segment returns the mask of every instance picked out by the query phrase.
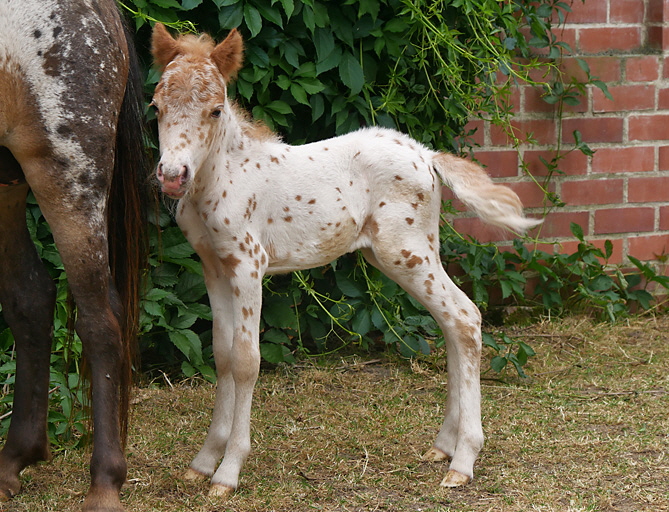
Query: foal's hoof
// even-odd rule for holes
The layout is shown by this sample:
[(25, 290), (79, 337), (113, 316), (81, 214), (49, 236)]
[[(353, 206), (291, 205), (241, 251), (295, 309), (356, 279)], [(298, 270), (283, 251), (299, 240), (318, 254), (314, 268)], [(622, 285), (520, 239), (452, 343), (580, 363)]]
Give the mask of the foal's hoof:
[(442, 481), (440, 485), (443, 487), (452, 488), (464, 486), (468, 484), (472, 479), (468, 476), (460, 473), (454, 470), (449, 470)]
[(422, 457), (422, 461), (423, 460), (430, 462), (440, 462), (445, 461), (450, 459), (449, 455), (435, 447), (431, 447)]
[(191, 468), (189, 468), (183, 476), (184, 481), (185, 480), (192, 481), (200, 481), (204, 480), (208, 478), (208, 476)]
[(211, 488), (210, 486), (209, 496), (215, 498), (221, 498), (225, 499), (230, 498), (233, 494), (235, 490), (234, 488), (225, 485), (219, 484), (212, 484)]

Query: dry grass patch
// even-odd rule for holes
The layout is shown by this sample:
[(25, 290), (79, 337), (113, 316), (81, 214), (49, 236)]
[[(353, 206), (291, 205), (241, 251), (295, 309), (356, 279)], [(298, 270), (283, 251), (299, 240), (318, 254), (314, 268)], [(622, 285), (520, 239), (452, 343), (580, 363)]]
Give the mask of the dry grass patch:
[[(217, 512), (286, 511), (603, 511), (620, 512), (669, 510), (669, 471), (668, 442), (669, 316), (631, 321), (628, 325), (597, 325), (580, 318), (516, 329), (511, 335), (523, 337), (537, 352), (528, 369), (530, 380), (509, 379), (506, 383), (483, 376), (483, 418), (487, 442), (475, 467), (475, 482), (461, 490), (445, 490), (437, 487), (447, 465), (421, 462), (420, 458), (435, 436), (442, 418), (446, 377), (444, 356), (439, 354), (411, 364), (387, 358), (365, 365), (361, 355), (322, 366), (306, 365), (263, 372), (257, 385), (252, 422), (253, 451), (242, 473), (241, 488), (226, 504), (207, 498), (207, 483), (193, 484), (180, 479), (203, 440), (211, 415), (214, 391), (207, 385), (178, 386), (173, 389), (143, 389), (138, 392), (128, 450), (129, 480), (121, 497), (128, 510)], [(24, 492), (5, 509), (31, 512), (76, 510), (86, 491), (87, 454), (77, 451), (58, 455), (53, 462), (24, 472)]]

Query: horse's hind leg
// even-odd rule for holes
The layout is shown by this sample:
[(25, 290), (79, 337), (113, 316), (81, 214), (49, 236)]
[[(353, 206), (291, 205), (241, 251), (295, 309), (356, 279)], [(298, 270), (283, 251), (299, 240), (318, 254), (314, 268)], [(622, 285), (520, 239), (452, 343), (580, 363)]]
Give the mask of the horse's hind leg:
[(50, 457), (46, 426), (52, 325), (55, 300), (55, 285), (39, 259), (26, 227), (25, 199), (28, 189), (26, 185), (0, 188), (0, 301), (5, 319), (9, 325), (15, 338), (17, 366), (11, 423), (4, 448), (0, 452), (0, 500), (10, 498), (20, 490), (19, 472), (27, 466)]
[[(451, 458), (450, 470), (442, 481), (442, 486), (456, 486), (466, 484), (473, 476), (473, 465), (483, 444), (480, 408), (480, 361), (481, 349), (480, 314), (477, 308), (465, 294), (455, 286), (442, 267), (438, 254), (425, 234), (413, 230), (411, 237), (402, 235), (401, 231), (391, 229), (393, 235), (387, 238), (387, 244), (379, 240), (371, 250), (362, 251), (368, 260), (401, 286), (428, 309), (442, 329), (446, 343), (448, 359), (448, 394), (445, 418), (436, 441), (424, 457), (428, 460), (443, 460)], [(431, 240), (438, 240), (438, 234), (430, 235)]]

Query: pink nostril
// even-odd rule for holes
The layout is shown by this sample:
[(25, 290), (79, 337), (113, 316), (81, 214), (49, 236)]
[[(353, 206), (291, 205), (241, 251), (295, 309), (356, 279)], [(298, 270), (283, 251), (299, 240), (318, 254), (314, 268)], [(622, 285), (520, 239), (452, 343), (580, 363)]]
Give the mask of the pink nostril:
[(180, 182), (182, 184), (186, 183), (188, 179), (188, 175), (189, 171), (188, 167), (185, 165), (183, 166), (182, 167), (181, 172), (179, 176)]
[(158, 166), (156, 174), (158, 179), (162, 182), (164, 179), (164, 177), (162, 168), (162, 164), (161, 162)]

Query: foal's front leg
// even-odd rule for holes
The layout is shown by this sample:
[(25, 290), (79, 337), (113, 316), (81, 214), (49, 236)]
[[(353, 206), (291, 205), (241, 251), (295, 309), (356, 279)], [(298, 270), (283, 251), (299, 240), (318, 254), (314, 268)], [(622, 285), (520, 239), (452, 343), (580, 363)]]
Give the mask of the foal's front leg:
[(232, 294), (233, 340), (228, 361), (234, 384), (234, 410), (231, 429), (223, 460), (213, 477), (210, 495), (217, 496), (228, 496), (237, 488), (240, 471), (251, 449), (250, 428), (251, 405), (254, 386), (258, 376), (260, 363), (259, 337), (259, 325), (262, 300), (262, 278), (264, 274), (266, 257), (261, 257), (257, 252), (251, 259), (247, 256), (229, 270)]
[(229, 279), (222, 275), (220, 266), (211, 261), (205, 251), (198, 250), (202, 260), (204, 274), (213, 316), (213, 350), (217, 375), (216, 396), (212, 420), (203, 446), (191, 463), (189, 469), (183, 477), (188, 480), (198, 480), (202, 478), (213, 476), (217, 466), (224, 454), (231, 431), (234, 411), (234, 382), (231, 370), (231, 358), (233, 339), (232, 292)]

